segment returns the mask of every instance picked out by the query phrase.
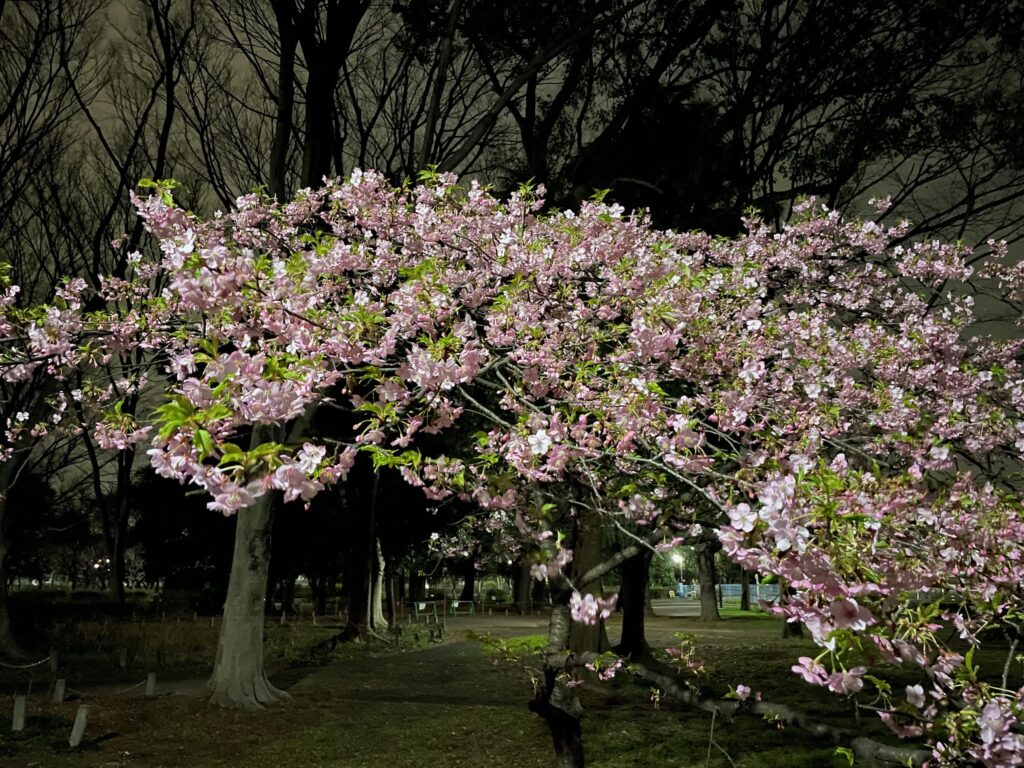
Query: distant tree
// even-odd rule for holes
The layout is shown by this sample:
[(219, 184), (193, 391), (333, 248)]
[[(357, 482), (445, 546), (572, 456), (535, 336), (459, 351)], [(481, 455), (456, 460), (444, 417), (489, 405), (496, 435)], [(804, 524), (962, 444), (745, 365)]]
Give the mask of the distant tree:
[(230, 555), (235, 523), (234, 519), (210, 514), (204, 499), (200, 495), (186, 493), (187, 489), (179, 484), (156, 476), (148, 469), (134, 479), (130, 502), (137, 519), (133, 533), (132, 543), (143, 551), (146, 581), (161, 586), (161, 592), (171, 600), (185, 603), (174, 607), (190, 610), (219, 613), (222, 609), (230, 568)]

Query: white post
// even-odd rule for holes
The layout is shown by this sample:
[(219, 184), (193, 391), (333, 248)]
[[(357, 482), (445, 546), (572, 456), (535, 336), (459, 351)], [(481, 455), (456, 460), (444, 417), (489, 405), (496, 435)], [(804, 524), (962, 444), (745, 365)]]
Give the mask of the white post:
[(156, 672), (148, 672), (145, 690), (145, 695), (148, 697), (154, 697), (156, 694)]
[(119, 665), (122, 669), (126, 668), (127, 664), (127, 649), (121, 648), (123, 649), (119, 649)]
[(84, 735), (87, 723), (89, 706), (83, 704), (78, 707), (76, 717), (69, 740), (69, 745), (73, 748), (79, 746)]
[(14, 700), (14, 707), (12, 723), (12, 732), (18, 732), (23, 731), (25, 726), (26, 698), (24, 695), (17, 695)]
[(66, 680), (62, 678), (56, 680), (52, 697), (52, 703), (58, 704), (64, 701), (66, 690)]

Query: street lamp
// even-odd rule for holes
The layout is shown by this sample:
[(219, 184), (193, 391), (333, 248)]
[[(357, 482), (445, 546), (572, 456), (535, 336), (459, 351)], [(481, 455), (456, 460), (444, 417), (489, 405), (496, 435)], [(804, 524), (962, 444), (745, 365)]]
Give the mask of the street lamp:
[(682, 555), (677, 552), (671, 555), (671, 559), (675, 562), (679, 569), (678, 582), (681, 584), (683, 580), (683, 566), (682, 568), (683, 559)]

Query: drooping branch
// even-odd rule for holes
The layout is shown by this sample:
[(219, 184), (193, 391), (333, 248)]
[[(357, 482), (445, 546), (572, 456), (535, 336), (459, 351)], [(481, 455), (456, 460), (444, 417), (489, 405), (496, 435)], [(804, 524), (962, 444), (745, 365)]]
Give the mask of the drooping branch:
[[(633, 674), (657, 686), (672, 698), (687, 707), (730, 717), (748, 714), (774, 722), (781, 722), (836, 745), (847, 745), (869, 765), (920, 766), (932, 756), (930, 751), (921, 748), (892, 746), (858, 734), (854, 731), (829, 725), (816, 720), (805, 712), (789, 706), (765, 701), (726, 701), (704, 697), (681, 683), (675, 675), (658, 668), (658, 662), (631, 662), (629, 669)], [(556, 658), (558, 663), (565, 667), (586, 665), (598, 658), (598, 653), (575, 654), (567, 659), (562, 655)], [(556, 656), (548, 657), (547, 663), (552, 664)]]
[[(576, 588), (580, 590), (592, 583), (623, 563), (641, 552), (644, 545), (636, 543), (619, 550), (610, 557), (586, 572), (576, 580)], [(647, 536), (644, 540), (646, 545), (652, 547), (659, 542), (665, 539), (666, 534), (663, 529), (658, 529)]]

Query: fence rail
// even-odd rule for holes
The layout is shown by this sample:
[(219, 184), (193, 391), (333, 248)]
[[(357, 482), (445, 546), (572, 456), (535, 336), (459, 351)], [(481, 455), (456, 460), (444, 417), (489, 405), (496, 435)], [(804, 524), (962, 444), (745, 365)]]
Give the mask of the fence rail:
[[(779, 586), (775, 584), (761, 584), (753, 583), (748, 586), (750, 600), (754, 602), (759, 600), (772, 601), (777, 600), (779, 596)], [(679, 598), (690, 599), (697, 599), (699, 595), (700, 585), (684, 584), (680, 583), (676, 585), (674, 596)], [(737, 598), (741, 597), (742, 585), (737, 584), (719, 584), (718, 588), (724, 598)]]

